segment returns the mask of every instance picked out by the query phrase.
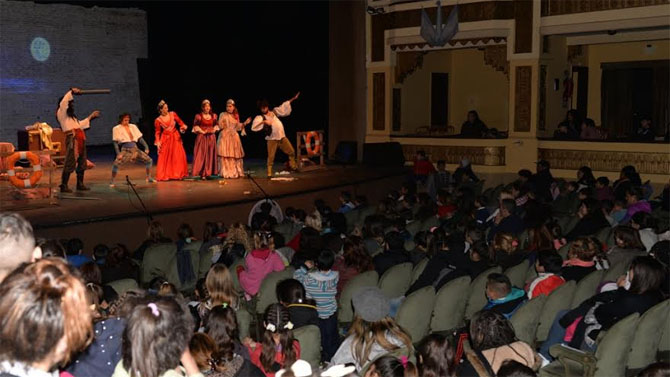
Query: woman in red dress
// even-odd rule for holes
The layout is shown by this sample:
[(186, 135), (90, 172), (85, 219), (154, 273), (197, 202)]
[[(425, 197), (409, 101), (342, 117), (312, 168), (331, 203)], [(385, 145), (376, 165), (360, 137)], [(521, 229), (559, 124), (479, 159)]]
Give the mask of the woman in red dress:
[(194, 148), (192, 170), (192, 176), (204, 179), (217, 174), (219, 170), (216, 147), (217, 142), (215, 133), (220, 130), (217, 124), (217, 115), (211, 112), (211, 105), (209, 100), (206, 99), (202, 101), (201, 108), (202, 112), (195, 116), (192, 132), (197, 134)]
[(188, 175), (188, 168), (187, 161), (180, 134), (185, 132), (187, 128), (186, 124), (182, 121), (176, 113), (169, 111), (167, 103), (161, 99), (158, 105), (158, 110), (160, 114), (155, 120), (155, 144), (158, 149), (158, 157), (156, 177), (157, 181), (176, 180), (180, 180)]

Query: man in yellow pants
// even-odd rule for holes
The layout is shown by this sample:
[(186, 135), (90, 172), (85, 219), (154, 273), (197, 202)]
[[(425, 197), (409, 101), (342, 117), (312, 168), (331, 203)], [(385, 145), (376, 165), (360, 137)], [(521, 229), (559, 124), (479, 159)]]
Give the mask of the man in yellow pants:
[(295, 157), (295, 151), (292, 145), (285, 135), (284, 126), (279, 118), (290, 115), (292, 110), (291, 103), (299, 97), (299, 91), (294, 97), (284, 102), (279, 106), (270, 111), (268, 103), (264, 98), (257, 103), (262, 114), (255, 117), (252, 123), (252, 132), (265, 131), (268, 151), (267, 166), (267, 171), (268, 177), (272, 177), (272, 168), (277, 148), (281, 149), (281, 151), (288, 155), (291, 169), (297, 169)]

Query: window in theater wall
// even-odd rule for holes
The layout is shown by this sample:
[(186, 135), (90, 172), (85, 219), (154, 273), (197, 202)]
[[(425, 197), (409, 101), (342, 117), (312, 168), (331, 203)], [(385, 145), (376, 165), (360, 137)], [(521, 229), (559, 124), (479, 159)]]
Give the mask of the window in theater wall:
[(639, 124), (641, 117), (647, 115), (651, 116), (653, 129), (656, 135), (661, 135), (665, 133), (665, 127), (670, 121), (669, 112), (668, 81), (670, 77), (670, 63), (666, 60), (632, 62), (618, 63), (602, 63), (601, 105), (601, 112), (602, 126), (608, 130), (610, 135), (616, 138), (622, 138), (633, 135)]
[(430, 120), (431, 128), (438, 128), (442, 129), (447, 128), (448, 122), (448, 73), (437, 73), (433, 72), (431, 75), (431, 116)]

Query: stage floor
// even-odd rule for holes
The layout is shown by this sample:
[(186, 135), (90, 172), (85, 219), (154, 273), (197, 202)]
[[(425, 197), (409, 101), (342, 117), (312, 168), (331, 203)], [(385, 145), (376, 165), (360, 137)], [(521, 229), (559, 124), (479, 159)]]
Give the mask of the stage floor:
[[(131, 219), (144, 216), (141, 204), (126, 181), (126, 174), (134, 186), (148, 211), (153, 215), (177, 214), (183, 211), (195, 211), (255, 202), (265, 197), (262, 191), (248, 178), (236, 179), (197, 181), (188, 180), (151, 183), (146, 183), (143, 166), (129, 164), (122, 167), (116, 179), (116, 187), (110, 188), (111, 162), (98, 162), (96, 167), (86, 172), (85, 182), (92, 190), (82, 193), (62, 194), (55, 204), (2, 201), (3, 210), (11, 210), (21, 213), (38, 229), (66, 227), (79, 224)], [(275, 199), (306, 193), (368, 183), (385, 178), (406, 175), (406, 170), (402, 168), (330, 165), (322, 169), (274, 176), (294, 178), (294, 181), (276, 181), (268, 179), (264, 173), (264, 161), (257, 160), (246, 163), (245, 167), (267, 195)], [(54, 171), (54, 184), (59, 183), (61, 169)], [(0, 185), (1, 190), (10, 190), (8, 181), (2, 181)], [(70, 188), (74, 187), (75, 179), (74, 173), (70, 180)], [(305, 203), (303, 209), (310, 210), (313, 203)], [(282, 168), (276, 164), (276, 169)]]

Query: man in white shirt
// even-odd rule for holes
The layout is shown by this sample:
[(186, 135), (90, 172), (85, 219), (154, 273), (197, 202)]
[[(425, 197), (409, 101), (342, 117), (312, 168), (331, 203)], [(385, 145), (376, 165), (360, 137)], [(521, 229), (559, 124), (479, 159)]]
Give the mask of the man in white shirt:
[(286, 137), (283, 125), (279, 117), (289, 116), (292, 110), (290, 103), (297, 99), (300, 94), (299, 91), (294, 97), (283, 103), (279, 106), (270, 111), (267, 100), (263, 99), (257, 104), (262, 114), (255, 117), (252, 123), (252, 131), (257, 132), (263, 130), (266, 132), (267, 147), (268, 151), (267, 166), (267, 173), (268, 177), (272, 177), (272, 168), (277, 148), (281, 149), (289, 158), (289, 163), (292, 170), (298, 169), (295, 159), (295, 151), (289, 140)]
[[(138, 128), (135, 124), (130, 123), (131, 117), (129, 113), (124, 113), (119, 116), (119, 124), (112, 129), (113, 143), (116, 153), (116, 158), (112, 166), (112, 174), (110, 187), (115, 187), (114, 180), (117, 174), (120, 165), (130, 162), (140, 162), (144, 164), (146, 169), (146, 182), (153, 183), (156, 181), (151, 177), (151, 170), (153, 162), (149, 154), (149, 147)], [(144, 152), (138, 148), (138, 143), (142, 145)]]
[(74, 104), (73, 95), (81, 94), (80, 88), (72, 88), (60, 99), (56, 115), (62, 130), (66, 136), (66, 155), (62, 175), (62, 179), (60, 187), (61, 192), (67, 193), (72, 192), (68, 187), (69, 176), (74, 171), (76, 164), (77, 182), (77, 191), (83, 191), (90, 190), (83, 182), (87, 163), (86, 154), (85, 135), (84, 130), (90, 127), (90, 121), (98, 117), (101, 113), (97, 110), (93, 111), (88, 117), (79, 121), (74, 113)]

